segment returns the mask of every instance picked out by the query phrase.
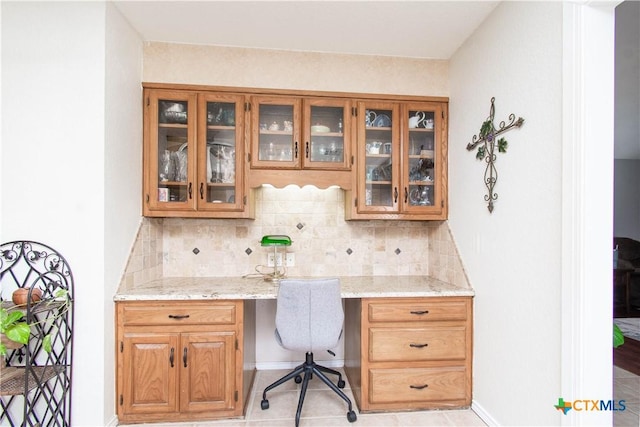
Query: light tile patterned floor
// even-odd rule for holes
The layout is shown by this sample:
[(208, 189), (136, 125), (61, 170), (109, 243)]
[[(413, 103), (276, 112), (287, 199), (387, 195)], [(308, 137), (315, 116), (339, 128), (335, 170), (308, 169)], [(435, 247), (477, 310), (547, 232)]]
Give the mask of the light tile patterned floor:
[(640, 377), (632, 373), (615, 366), (613, 372), (614, 380), (614, 401), (625, 400), (626, 408), (624, 411), (614, 412), (613, 417), (613, 425), (617, 427), (640, 426)]
[[(480, 426), (486, 425), (471, 409), (465, 410), (422, 411), (376, 414), (359, 414), (349, 386), (348, 380), (344, 377), (347, 384), (344, 390), (346, 395), (351, 399), (358, 418), (352, 425), (347, 419), (347, 404), (323, 383), (315, 379), (310, 382), (301, 416), (300, 427), (351, 426), (355, 427), (394, 426)], [(290, 381), (270, 391), (267, 396), (270, 406), (268, 410), (262, 410), (260, 404), (264, 387), (286, 374), (287, 370), (262, 370), (257, 372), (253, 389), (250, 395), (245, 419), (225, 420), (202, 422), (154, 424), (153, 427), (271, 427), (294, 426), (294, 421), (300, 386)]]

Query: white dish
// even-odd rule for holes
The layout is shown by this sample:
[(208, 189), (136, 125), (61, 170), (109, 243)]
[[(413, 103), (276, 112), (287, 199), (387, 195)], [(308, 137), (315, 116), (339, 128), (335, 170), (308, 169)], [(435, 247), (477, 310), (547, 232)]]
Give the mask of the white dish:
[(325, 133), (330, 132), (330, 128), (326, 126), (320, 125), (313, 125), (315, 126), (311, 126), (311, 132), (318, 133)]

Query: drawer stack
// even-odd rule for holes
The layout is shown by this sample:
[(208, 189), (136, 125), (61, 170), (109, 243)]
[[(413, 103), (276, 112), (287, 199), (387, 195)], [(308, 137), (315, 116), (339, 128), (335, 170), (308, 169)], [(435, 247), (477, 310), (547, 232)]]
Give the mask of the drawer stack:
[(386, 298), (363, 299), (360, 311), (361, 333), (361, 348), (360, 387), (356, 394), (361, 411), (469, 407), (471, 402), (472, 307), (470, 298), (441, 297), (437, 298)]

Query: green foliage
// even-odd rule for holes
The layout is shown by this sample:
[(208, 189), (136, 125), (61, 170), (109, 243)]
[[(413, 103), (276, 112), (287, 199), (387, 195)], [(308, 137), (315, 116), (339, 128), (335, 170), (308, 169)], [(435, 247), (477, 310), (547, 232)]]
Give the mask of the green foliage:
[[(30, 328), (23, 319), (24, 313), (20, 311), (14, 311), (10, 312), (3, 308), (0, 311), (0, 334), (5, 335), (9, 340), (23, 344), (28, 342), (30, 332)], [(0, 342), (0, 355), (4, 356), (7, 350), (5, 344)]]
[(498, 148), (499, 152), (504, 153), (506, 153), (506, 150), (508, 145), (507, 141), (503, 138), (500, 138), (497, 143), (498, 143)]
[(491, 120), (486, 120), (481, 126), (479, 137), (482, 138), (486, 137), (492, 132), (493, 128), (493, 126)]
[[(485, 140), (484, 144), (478, 145), (478, 149), (476, 155), (476, 160), (483, 160), (487, 154), (487, 145), (491, 145), (494, 144), (494, 129), (491, 120), (486, 120), (481, 126), (480, 130), (479, 135), (480, 140), (484, 139)], [(500, 138), (497, 143), (498, 152), (502, 153), (506, 153), (508, 145), (508, 143), (505, 138)]]
[(624, 344), (624, 336), (622, 332), (618, 326), (614, 322), (613, 327), (613, 347), (616, 348), (623, 344)]
[[(10, 340), (24, 345), (28, 343), (31, 331), (31, 325), (24, 320), (24, 312), (20, 310), (11, 310), (4, 307), (0, 309), (0, 335), (4, 335)], [(57, 318), (68, 310), (71, 302), (68, 296), (68, 291), (59, 289), (54, 295), (57, 300), (64, 299), (64, 306), (58, 311)], [(51, 334), (47, 334), (43, 339), (43, 347), (46, 352), (50, 353), (52, 349), (52, 342)], [(0, 356), (5, 356), (7, 352), (6, 345), (0, 342)], [(51, 304), (53, 301), (48, 301), (44, 304)]]
[(50, 353), (52, 350), (52, 341), (51, 334), (48, 334), (44, 337), (43, 342), (43, 349), (46, 351), (44, 352)]

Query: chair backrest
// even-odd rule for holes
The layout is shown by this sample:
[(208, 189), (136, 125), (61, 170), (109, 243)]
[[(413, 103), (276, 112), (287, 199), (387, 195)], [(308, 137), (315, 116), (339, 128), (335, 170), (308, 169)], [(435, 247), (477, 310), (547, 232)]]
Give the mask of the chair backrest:
[(281, 345), (286, 349), (305, 352), (331, 349), (337, 345), (341, 334), (344, 318), (340, 289), (339, 278), (331, 279), (284, 279), (280, 281), (277, 300), (276, 319), (276, 334)]

